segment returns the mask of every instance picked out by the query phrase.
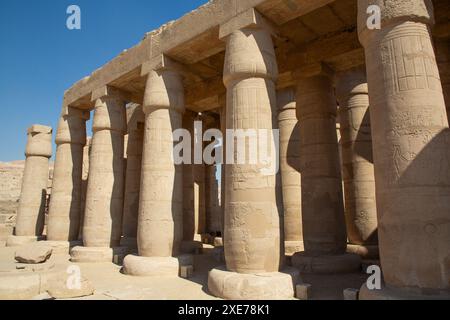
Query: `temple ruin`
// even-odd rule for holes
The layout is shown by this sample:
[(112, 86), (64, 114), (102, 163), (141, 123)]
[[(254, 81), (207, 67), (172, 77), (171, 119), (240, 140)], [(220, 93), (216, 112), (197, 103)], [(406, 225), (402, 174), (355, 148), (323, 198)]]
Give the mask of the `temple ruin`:
[[(304, 275), (342, 275), (363, 272), (363, 266), (380, 265), (383, 273), (383, 288), (374, 291), (361, 281), (358, 299), (450, 299), (450, 132), (449, 128), (450, 86), (450, 3), (436, 0), (213, 0), (196, 10), (145, 35), (144, 39), (65, 91), (56, 138), (56, 148), (51, 199), (44, 233), (45, 192), (52, 149), (52, 128), (36, 124), (29, 128), (21, 196), (14, 233), (7, 238), (7, 248), (42, 244), (76, 264), (114, 263), (122, 266), (122, 273), (129, 277), (187, 277), (196, 270), (196, 258), (208, 244), (218, 264), (208, 271), (207, 290), (211, 296), (226, 299), (289, 299), (297, 297), (296, 288), (304, 282)], [(280, 129), (280, 172), (269, 175), (261, 173), (261, 164), (174, 164), (172, 132), (183, 127), (195, 136), (194, 122), (201, 121), (204, 130)], [(370, 29), (368, 6), (377, 5), (381, 10), (381, 29)], [(87, 139), (86, 121), (92, 118), (92, 139)], [(222, 147), (233, 142), (223, 138)]]

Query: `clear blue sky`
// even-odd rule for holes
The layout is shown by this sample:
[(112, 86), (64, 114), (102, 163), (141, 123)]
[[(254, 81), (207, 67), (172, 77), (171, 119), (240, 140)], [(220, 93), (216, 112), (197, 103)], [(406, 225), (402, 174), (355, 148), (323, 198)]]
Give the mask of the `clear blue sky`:
[[(207, 2), (207, 0), (60, 0), (0, 0), (0, 157), (0, 161), (7, 161), (24, 159), (24, 150), (26, 142), (26, 129), (33, 124), (49, 125), (56, 129), (64, 91), (77, 81), (101, 66), (124, 50), (135, 45), (143, 38), (144, 34), (171, 20), (177, 19), (186, 13)], [(67, 16), (66, 9), (70, 4), (78, 5), (81, 9), (81, 30), (67, 30), (66, 25)]]

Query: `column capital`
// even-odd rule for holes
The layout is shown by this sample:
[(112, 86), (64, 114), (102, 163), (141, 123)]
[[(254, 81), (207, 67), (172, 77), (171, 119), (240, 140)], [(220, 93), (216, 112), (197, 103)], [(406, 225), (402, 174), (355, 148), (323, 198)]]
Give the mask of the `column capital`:
[(71, 105), (63, 105), (61, 112), (61, 117), (77, 117), (82, 119), (86, 121), (90, 120), (90, 110), (85, 110), (70, 106)]
[(320, 63), (314, 63), (306, 65), (304, 65), (294, 70), (292, 74), (293, 79), (298, 80), (318, 76), (323, 76), (327, 77), (331, 79), (333, 78), (335, 73), (333, 69), (326, 64), (322, 62), (318, 62)]
[[(406, 21), (419, 22), (429, 25), (434, 25), (434, 14), (432, 0), (404, 0), (400, 1), (396, 0), (358, 0), (358, 33), (360, 41), (364, 47), (366, 42), (366, 38), (383, 32), (384, 28), (388, 25), (395, 23)], [(380, 7), (381, 21), (381, 29), (368, 30), (367, 23), (371, 13), (367, 10), (373, 5)]]
[(296, 108), (296, 88), (294, 87), (288, 87), (278, 90), (277, 91), (277, 103), (279, 111), (280, 112), (287, 110), (293, 109), (294, 111)]
[(336, 92), (336, 96), (340, 104), (344, 104), (344, 101), (348, 99), (351, 96), (359, 94), (368, 94), (368, 87), (367, 82), (366, 71), (365, 66), (361, 66), (343, 71), (336, 74), (335, 78)]
[[(148, 73), (143, 104), (143, 111), (146, 115), (158, 109), (172, 109), (180, 113), (185, 113), (184, 87), (181, 75), (179, 72), (170, 67), (168, 67), (166, 63), (166, 67), (161, 67), (157, 70), (153, 69)], [(165, 59), (164, 59), (164, 61), (170, 61)]]
[(85, 112), (81, 110), (77, 109), (69, 108), (73, 109), (66, 115), (61, 116), (59, 122), (56, 134), (55, 141), (56, 145), (67, 144), (65, 143), (84, 145), (86, 144), (86, 119)]
[(250, 8), (234, 17), (230, 20), (221, 25), (219, 29), (219, 39), (223, 40), (234, 32), (245, 28), (264, 29), (274, 36), (277, 36), (277, 31), (275, 25), (271, 22), (265, 18), (254, 8)]
[(125, 97), (121, 93), (121, 91), (110, 87), (105, 87), (106, 89), (105, 94), (101, 95), (99, 94), (95, 100), (95, 108), (92, 128), (94, 132), (104, 130), (117, 131), (125, 134), (127, 126), (126, 119), (126, 110)]
[(50, 158), (52, 155), (52, 133), (53, 131), (51, 127), (42, 125), (33, 125), (27, 129), (27, 133), (28, 137), (27, 142), (25, 154), (27, 156), (40, 156)]
[(129, 101), (131, 100), (130, 95), (129, 93), (119, 89), (113, 87), (108, 85), (107, 85), (96, 89), (92, 91), (91, 100), (92, 102), (96, 102), (99, 99), (114, 99), (124, 101)]
[(169, 57), (165, 54), (159, 54), (142, 64), (141, 69), (141, 77), (147, 76), (150, 72), (155, 71), (159, 72), (164, 71), (171, 71), (176, 72), (182, 75), (187, 74), (185, 73), (190, 73), (183, 64), (175, 61)]

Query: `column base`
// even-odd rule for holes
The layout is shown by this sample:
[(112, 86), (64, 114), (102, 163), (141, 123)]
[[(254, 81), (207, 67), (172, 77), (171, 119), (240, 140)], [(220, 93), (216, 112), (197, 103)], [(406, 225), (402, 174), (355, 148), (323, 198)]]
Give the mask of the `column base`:
[(223, 238), (221, 237), (215, 237), (213, 243), (214, 247), (222, 247), (224, 246), (223, 242)]
[(91, 263), (112, 262), (118, 264), (120, 264), (123, 259), (128, 253), (128, 248), (124, 247), (109, 248), (107, 247), (89, 247), (77, 246), (70, 250), (71, 261), (78, 263)]
[(302, 241), (285, 241), (285, 255), (288, 256), (293, 256), (295, 253), (304, 251), (304, 242)]
[(42, 236), (18, 236), (12, 235), (7, 238), (6, 245), (8, 247), (17, 247), (43, 240), (46, 238)]
[(378, 260), (379, 258), (379, 247), (376, 245), (362, 245), (348, 244), (347, 247), (347, 253), (351, 253), (359, 255), (362, 259), (367, 260)]
[(122, 237), (121, 242), (120, 240), (120, 245), (123, 247), (127, 247), (131, 249), (137, 249), (137, 238), (133, 237)]
[(299, 272), (292, 268), (287, 268), (280, 272), (253, 274), (243, 274), (229, 271), (223, 266), (210, 271), (208, 277), (208, 288), (211, 294), (217, 297), (229, 300), (284, 300), (294, 298), (295, 293), (294, 289), (296, 284), (299, 280)]
[(145, 257), (134, 255), (127, 255), (124, 260), (123, 267), (123, 273), (127, 275), (143, 277), (178, 277), (180, 274), (180, 266), (194, 265), (194, 260), (192, 255), (187, 254), (185, 255), (181, 255), (177, 257)]
[(52, 248), (52, 252), (53, 254), (57, 254), (66, 255), (70, 253), (70, 249), (73, 247), (82, 245), (82, 242), (77, 240), (78, 241), (52, 241), (46, 240), (48, 241), (42, 241), (38, 243), (39, 245), (51, 247)]
[(349, 253), (338, 255), (333, 255), (311, 256), (304, 252), (298, 252), (292, 256), (291, 262), (294, 267), (298, 268), (301, 273), (322, 274), (348, 273), (361, 271), (361, 259), (358, 255)]
[(402, 289), (392, 288), (384, 286), (379, 290), (369, 290), (366, 284), (363, 284), (360, 290), (359, 295), (359, 300), (450, 300), (450, 291), (445, 291), (433, 290), (433, 292), (421, 292), (418, 288), (417, 290), (409, 289)]

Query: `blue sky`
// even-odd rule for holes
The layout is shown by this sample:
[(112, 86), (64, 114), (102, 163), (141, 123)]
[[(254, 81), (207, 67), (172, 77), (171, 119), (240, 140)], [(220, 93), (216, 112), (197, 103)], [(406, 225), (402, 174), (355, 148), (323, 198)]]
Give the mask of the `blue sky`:
[[(135, 45), (143, 38), (144, 34), (171, 20), (177, 19), (186, 13), (207, 2), (206, 0), (73, 0), (0, 0), (0, 122), (0, 162), (24, 159), (24, 152), (26, 141), (26, 129), (33, 124), (51, 125), (55, 132), (64, 91), (77, 81), (101, 66), (124, 50)], [(73, 4), (81, 8), (81, 30), (71, 30), (66, 29), (67, 7)]]

